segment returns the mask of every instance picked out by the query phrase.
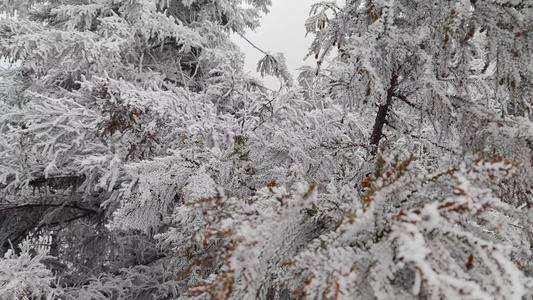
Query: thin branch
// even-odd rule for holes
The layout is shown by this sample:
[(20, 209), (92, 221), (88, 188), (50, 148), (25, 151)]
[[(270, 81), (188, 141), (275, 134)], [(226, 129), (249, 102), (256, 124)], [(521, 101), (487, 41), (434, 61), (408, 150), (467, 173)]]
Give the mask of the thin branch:
[(68, 204), (64, 203), (65, 204), (56, 204), (34, 203), (28, 203), (20, 205), (12, 206), (8, 206), (0, 207), (0, 212), (4, 212), (12, 210), (27, 208), (49, 207), (63, 207), (76, 209), (88, 212), (93, 214), (97, 214), (100, 210), (83, 206), (81, 204), (74, 202), (72, 202)]
[(237, 34), (252, 46), (259, 51), (266, 55), (271, 56), (271, 55), (258, 47), (254, 44), (248, 39), (245, 36), (238, 32), (236, 32)]
[(410, 106), (416, 109), (420, 109), (422, 108), (418, 107), (413, 103), (408, 100), (407, 99), (404, 95), (402, 95), (394, 93), (393, 95), (394, 97), (399, 99)]

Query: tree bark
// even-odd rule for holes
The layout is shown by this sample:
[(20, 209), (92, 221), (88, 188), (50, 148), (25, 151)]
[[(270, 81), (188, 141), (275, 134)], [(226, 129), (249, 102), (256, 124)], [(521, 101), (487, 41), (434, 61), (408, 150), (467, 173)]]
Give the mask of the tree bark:
[(371, 153), (376, 155), (378, 146), (382, 136), (383, 127), (385, 123), (388, 114), (389, 108), (392, 102), (392, 99), (394, 95), (394, 92), (398, 84), (397, 79), (397, 75), (394, 70), (391, 76), (390, 86), (387, 91), (386, 101), (384, 104), (380, 105), (377, 113), (370, 141), (370, 145), (372, 149)]

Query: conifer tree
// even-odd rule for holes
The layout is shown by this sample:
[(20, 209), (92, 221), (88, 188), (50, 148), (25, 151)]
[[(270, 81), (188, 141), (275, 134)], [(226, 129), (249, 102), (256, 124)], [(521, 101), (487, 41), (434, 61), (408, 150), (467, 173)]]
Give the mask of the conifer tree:
[[(0, 181), (2, 192), (0, 207), (0, 252), (13, 252), (9, 259), (27, 260), (28, 251), (48, 255), (44, 266), (56, 276), (56, 280), (49, 281), (51, 289), (36, 288), (31, 282), (16, 283), (17, 278), (5, 273), (2, 291), (13, 297), (34, 297), (99, 299), (116, 298), (138, 299), (176, 297), (183, 293), (183, 284), (175, 280), (183, 262), (172, 259), (175, 245), (161, 244), (154, 239), (155, 234), (169, 228), (169, 213), (180, 198), (182, 186), (204, 160), (212, 160), (231, 151), (240, 125), (254, 100), (263, 96), (266, 89), (242, 72), (242, 55), (229, 38), (229, 33), (257, 27), (259, 12), (266, 12), (270, 1), (248, 1), (246, 9), (241, 1), (4, 1), (1, 8), (11, 14), (0, 21), (2, 39), (0, 50), (16, 67), (2, 73), (3, 82), (0, 123)], [(20, 254), (20, 246), (28, 242), (30, 249)], [(44, 268), (34, 259), (35, 268)]]
[(0, 52), (17, 65), (2, 72), (0, 111), (0, 254), (0, 298), (110, 299), (529, 299), (532, 295), (531, 213), (530, 100), (531, 73), (528, 60), (533, 9), (527, 1), (416, 1), (352, 0), (340, 7), (331, 1), (312, 5), (306, 31), (316, 36), (309, 53), (317, 58), (318, 69), (302, 68), (296, 87), (283, 65), (283, 56), (267, 54), (259, 63), (261, 73), (277, 75), (284, 84), (279, 92), (270, 91), (242, 71), (242, 56), (227, 34), (258, 26), (258, 17), (271, 3), (267, 0), (155, 0), (5, 1), (1, 7), (12, 15), (0, 21)]

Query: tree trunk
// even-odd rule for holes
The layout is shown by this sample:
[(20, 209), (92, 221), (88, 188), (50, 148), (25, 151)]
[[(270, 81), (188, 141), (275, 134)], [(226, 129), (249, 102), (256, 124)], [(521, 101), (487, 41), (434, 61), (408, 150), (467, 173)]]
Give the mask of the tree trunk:
[(394, 70), (391, 77), (390, 85), (387, 91), (386, 101), (384, 104), (380, 105), (377, 113), (370, 141), (370, 145), (372, 149), (371, 152), (372, 154), (376, 154), (379, 143), (382, 136), (383, 127), (385, 123), (389, 108), (392, 102), (393, 95), (398, 83), (397, 80), (397, 75)]

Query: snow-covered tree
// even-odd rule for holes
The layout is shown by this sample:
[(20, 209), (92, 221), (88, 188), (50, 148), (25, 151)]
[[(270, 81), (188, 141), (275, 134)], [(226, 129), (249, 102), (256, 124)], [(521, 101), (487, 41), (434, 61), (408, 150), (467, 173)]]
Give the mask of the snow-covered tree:
[[(528, 95), (532, 85), (531, 69), (526, 55), (531, 47), (531, 40), (523, 37), (531, 28), (532, 8), (527, 1), (504, 2), (488, 1), (348, 1), (341, 9), (333, 3), (324, 2), (313, 5), (312, 14), (306, 24), (307, 30), (317, 34), (310, 53), (318, 60), (315, 84), (306, 88), (307, 94), (324, 99), (333, 99), (333, 103), (342, 106), (346, 115), (356, 112), (362, 115), (359, 122), (360, 133), (351, 143), (369, 146), (367, 157), (375, 167), (373, 173), (364, 168), (352, 176), (361, 178), (360, 209), (354, 205), (341, 220), (335, 234), (322, 236), (311, 252), (298, 255), (295, 273), (309, 272), (308, 279), (301, 289), (301, 294), (311, 298), (330, 297), (374, 297), (388, 299), (400, 294), (405, 298), (418, 294), (425, 298), (521, 298), (523, 294), (514, 294), (497, 287), (497, 282), (482, 282), (488, 277), (506, 278), (530, 273), (530, 216), (515, 210), (531, 206), (530, 188), (531, 168), (529, 133), (530, 121), (527, 107), (531, 104)], [(518, 238), (514, 243), (497, 233), (505, 231), (504, 222), (498, 221), (502, 227), (491, 229), (487, 221), (476, 220), (482, 214), (469, 204), (462, 215), (445, 216), (444, 210), (438, 210), (435, 215), (444, 216), (435, 227), (412, 230), (433, 217), (407, 217), (411, 211), (418, 215), (430, 207), (452, 205), (448, 193), (464, 196), (466, 190), (462, 187), (456, 190), (450, 180), (457, 182), (455, 186), (464, 184), (465, 163), (467, 172), (491, 179), (483, 184), (503, 200), (504, 206), (494, 203), (482, 204), (500, 219), (515, 218)], [(505, 241), (512, 249), (496, 268), (476, 255), (476, 229), (461, 226), (465, 221), (491, 233), (480, 237), (490, 243)], [(505, 178), (498, 184), (496, 176), (478, 167), (483, 158), (497, 165), (504, 158), (517, 162), (522, 176)], [(485, 268), (504, 271), (503, 263), (514, 267), (514, 275), (497, 274), (470, 268), (475, 256)], [(453, 238), (447, 228), (466, 228), (466, 233), (455, 237), (468, 245), (448, 244)], [(319, 261), (339, 261), (338, 266), (324, 265), (330, 270), (317, 277), (316, 266)], [(405, 270), (404, 254), (413, 262), (421, 257), (426, 267), (412, 265)], [(454, 286), (459, 278), (478, 291), (489, 294), (466, 293), (466, 286)], [(324, 68), (331, 51), (338, 52), (337, 57)], [(311, 75), (301, 74), (301, 83), (310, 82)], [(481, 194), (484, 201), (492, 201), (488, 191)], [(434, 237), (440, 232), (450, 241), (444, 241)], [(459, 268), (467, 266), (464, 278), (458, 272)], [(358, 248), (363, 248), (364, 258), (358, 256)], [(473, 255), (460, 258), (459, 251)], [(412, 291), (404, 289), (409, 284), (416, 286)], [(403, 172), (402, 158), (409, 167)], [(398, 236), (408, 237), (400, 245)], [(440, 262), (433, 264), (432, 257), (439, 257)], [(396, 228), (400, 219), (407, 223)], [(429, 243), (436, 243), (436, 248), (426, 247)], [(331, 249), (328, 244), (341, 243)], [(491, 259), (493, 254), (480, 254)], [(372, 246), (362, 246), (370, 240)], [(511, 205), (508, 212), (505, 205)]]
[(18, 66), (1, 74), (3, 79), (0, 124), (0, 178), (2, 193), (0, 220), (2, 253), (14, 250), (14, 257), (26, 258), (18, 253), (22, 241), (27, 240), (34, 244), (44, 242), (50, 258), (47, 267), (57, 276), (52, 297), (75, 298), (147, 298), (178, 297), (184, 290), (175, 277), (183, 266), (173, 260), (174, 247), (162, 247), (153, 236), (171, 225), (168, 221), (172, 206), (179, 201), (182, 188), (200, 166), (212, 161), (218, 172), (229, 172), (234, 168), (231, 161), (217, 164), (221, 157), (231, 154), (244, 126), (262, 116), (255, 105), (268, 100), (263, 86), (242, 72), (242, 55), (229, 38), (229, 33), (256, 27), (260, 12), (267, 12), (268, 1), (235, 1), (4, 1), (1, 8), (12, 13), (0, 21), (2, 40), (0, 47), (2, 54)]
[(317, 58), (318, 69), (303, 68), (296, 86), (283, 65), (283, 56), (266, 54), (257, 67), (262, 74), (278, 75), (284, 86), (279, 92), (270, 91), (242, 71), (242, 55), (228, 36), (258, 26), (258, 16), (270, 6), (270, 0), (177, 0), (5, 1), (1, 7), (11, 15), (0, 20), (0, 52), (17, 65), (2, 72), (0, 119), (0, 240), (1, 244), (0, 297), (107, 299), (300, 299), (521, 299), (532, 295), (531, 215), (530, 104), (531, 71), (529, 60), (532, 7), (527, 1), (347, 1), (341, 8), (331, 1), (314, 4), (305, 28), (316, 36), (309, 53)]

